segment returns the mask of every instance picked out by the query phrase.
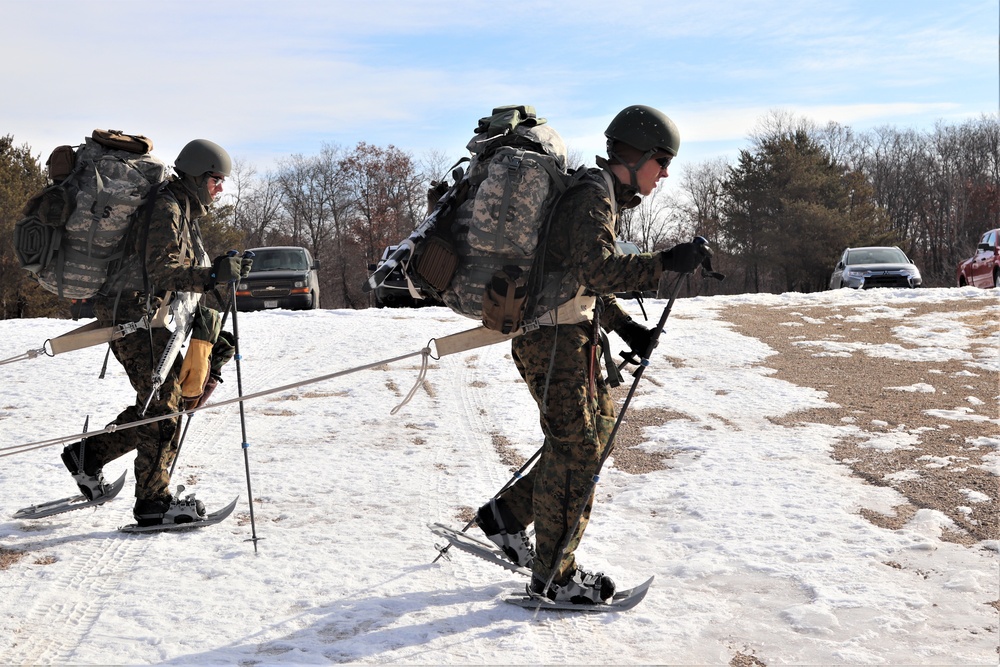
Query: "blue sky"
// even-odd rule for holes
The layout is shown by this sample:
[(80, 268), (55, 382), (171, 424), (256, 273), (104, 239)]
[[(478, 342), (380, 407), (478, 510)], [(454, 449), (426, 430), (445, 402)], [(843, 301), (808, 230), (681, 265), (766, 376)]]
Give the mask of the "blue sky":
[(572, 151), (588, 161), (603, 148), (603, 129), (618, 110), (630, 104), (650, 104), (671, 116), (682, 132), (679, 167), (718, 156), (734, 159), (752, 129), (769, 111), (780, 110), (824, 124), (831, 120), (861, 130), (882, 125), (921, 129), (999, 111), (998, 44), (1000, 13), (997, 0), (795, 0), (724, 1), (720, 0), (596, 1), (514, 3), (401, 0), (346, 2), (339, 0), (232, 1), (155, 3), (100, 0), (0, 0), (0, 75), (6, 95), (0, 106), (0, 134), (9, 134), (44, 158), (55, 145), (78, 142), (97, 126), (150, 135), (158, 155), (170, 163), (189, 138), (210, 138), (260, 170), (271, 169), (283, 156), (317, 154), (324, 142), (351, 147), (359, 141), (396, 146), (419, 158), (431, 150), (459, 158), (478, 118), (501, 104), (530, 103), (560, 131)]

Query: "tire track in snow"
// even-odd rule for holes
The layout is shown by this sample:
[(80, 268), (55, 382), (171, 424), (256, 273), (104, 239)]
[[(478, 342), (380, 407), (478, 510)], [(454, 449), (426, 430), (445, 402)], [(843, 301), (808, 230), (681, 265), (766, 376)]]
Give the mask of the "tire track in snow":
[[(242, 435), (239, 417), (239, 403), (214, 410), (207, 410), (197, 414), (189, 430), (177, 464), (171, 490), (175, 491), (179, 483), (191, 486), (186, 492), (198, 493), (197, 482), (212, 480), (205, 490), (212, 495), (198, 498), (205, 501), (210, 512), (233, 499), (231, 493), (238, 493), (241, 499), (236, 512), (247, 512), (246, 486), (243, 480), (243, 468), (231, 469), (238, 456), (233, 451), (242, 447)], [(240, 346), (242, 357), (238, 376), (236, 361), (231, 361), (223, 370), (224, 381), (209, 402), (235, 399), (238, 395), (239, 378), (241, 374), (244, 396), (286, 383), (285, 370), (289, 355), (297, 356), (285, 331), (279, 327), (255, 326), (253, 320), (242, 322)], [(247, 438), (253, 446), (252, 414), (267, 409), (268, 401), (281, 400), (272, 394), (244, 404), (244, 416), (248, 419)], [(221, 488), (210, 484), (216, 484), (231, 489), (223, 494)], [(197, 479), (189, 485), (184, 481), (192, 477)]]
[[(55, 581), (44, 587), (43, 592), (19, 603), (11, 600), (13, 608), (27, 608), (14, 638), (7, 638), (13, 646), (3, 662), (14, 664), (72, 664), (74, 652), (104, 612), (117, 610), (114, 592), (127, 580), (149, 547), (149, 538), (111, 534), (102, 538), (84, 537), (86, 549), (74, 549), (71, 556), (46, 567), (45, 574), (56, 573)], [(240, 432), (233, 429), (233, 409), (201, 412), (190, 427), (171, 484), (171, 492), (175, 492), (178, 482), (192, 487), (184, 481), (190, 476), (202, 477), (222, 472), (219, 467), (228, 457), (224, 442), (228, 438), (238, 445)], [(260, 354), (260, 363), (255, 363), (250, 374), (244, 366), (244, 394), (272, 386), (282, 368), (281, 362), (267, 363), (268, 356)], [(275, 333), (264, 338), (264, 346), (280, 348), (282, 339)], [(236, 368), (231, 366), (226, 378), (233, 388), (231, 395), (236, 396)], [(229, 398), (229, 392), (216, 392), (215, 400)], [(134, 488), (134, 472), (130, 474), (126, 487)], [(222, 496), (206, 498), (210, 504), (222, 501)], [(240, 483), (236, 485), (244, 497), (246, 492)]]
[(86, 544), (88, 548), (75, 550), (71, 559), (59, 561), (56, 580), (43, 587), (33, 598), (17, 633), (18, 641), (10, 654), (4, 657), (4, 662), (11, 664), (72, 664), (74, 652), (105, 610), (115, 607), (114, 593), (131, 575), (133, 563), (141, 557), (149, 545), (146, 541), (122, 535), (111, 535), (100, 540), (88, 538)]
[[(502, 473), (490, 434), (495, 429), (486, 400), (477, 384), (482, 382), (482, 359), (490, 350), (486, 348), (459, 356), (446, 357), (435, 371), (435, 411), (443, 428), (434, 438), (434, 452), (433, 479), (428, 480), (428, 488), (435, 489), (422, 500), (428, 522), (438, 522), (458, 528), (463, 527), (470, 517), (463, 510), (460, 517), (457, 508), (469, 508), (473, 511), (504, 483), (498, 480)], [(442, 566), (449, 568), (459, 587), (475, 588), (494, 578), (493, 566), (452, 548)], [(432, 536), (439, 545), (447, 544), (446, 540)]]
[(496, 428), (486, 400), (478, 384), (482, 382), (482, 356), (490, 353), (489, 347), (463, 357), (453, 358), (451, 368), (442, 368), (441, 376), (447, 378), (447, 384), (439, 393), (442, 403), (438, 414), (448, 415), (449, 429), (448, 439), (438, 438), (438, 460), (451, 462), (450, 468), (437, 475), (438, 496), (441, 500), (443, 512), (458, 506), (467, 506), (474, 510), (500, 488), (508, 480), (492, 441), (492, 435)]

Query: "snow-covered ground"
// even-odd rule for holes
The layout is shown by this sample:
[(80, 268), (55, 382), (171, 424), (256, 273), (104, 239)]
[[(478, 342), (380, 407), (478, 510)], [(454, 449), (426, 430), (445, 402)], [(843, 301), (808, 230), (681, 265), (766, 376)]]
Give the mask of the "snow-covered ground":
[[(330, 662), (436, 664), (727, 664), (738, 652), (767, 664), (998, 664), (998, 543), (964, 547), (938, 539), (949, 520), (939, 512), (921, 509), (901, 531), (881, 529), (859, 516), (861, 507), (884, 511), (906, 501), (893, 490), (866, 484), (830, 457), (831, 446), (857, 425), (779, 427), (770, 418), (827, 404), (823, 393), (777, 380), (765, 369), (769, 348), (717, 319), (719, 310), (736, 305), (895, 300), (977, 300), (998, 319), (998, 295), (988, 290), (930, 289), (696, 298), (678, 303), (633, 407), (670, 409), (689, 416), (648, 430), (646, 448), (674, 451), (671, 468), (640, 475), (605, 468), (593, 517), (578, 555), (584, 567), (606, 571), (623, 587), (657, 577), (643, 604), (628, 613), (537, 615), (502, 602), (503, 595), (524, 586), (518, 576), (458, 551), (438, 563), (428, 521), (460, 526), (459, 509), (478, 506), (507, 481), (511, 470), (501, 463), (491, 436), (501, 434), (525, 458), (541, 444), (536, 411), (502, 344), (432, 360), (424, 387), (395, 417), (389, 413), (416, 381), (421, 363), (415, 357), (247, 402), (245, 421), (259, 550), (251, 544), (240, 420), (236, 404), (195, 415), (174, 477), (213, 509), (240, 495), (236, 516), (206, 530), (138, 536), (115, 530), (131, 520), (131, 455), (106, 466), (109, 479), (130, 470), (125, 492), (106, 506), (31, 522), (8, 519), (22, 505), (72, 494), (75, 488), (54, 447), (0, 459), (0, 548), (26, 553), (0, 574), (0, 663), (326, 664)], [(245, 394), (400, 356), (472, 324), (444, 309), (240, 313)], [(86, 414), (98, 429), (131, 399), (126, 376), (112, 359), (106, 380), (96, 379), (105, 353), (100, 347), (0, 366), (0, 448), (80, 432)], [(971, 348), (959, 337), (930, 332), (921, 360), (965, 358), (972, 373), (1000, 373), (1000, 333), (991, 348)], [(24, 352), (73, 326), (64, 320), (0, 321), (1, 359)], [(982, 416), (991, 469), (1000, 475), (1000, 422), (995, 394), (970, 408)], [(235, 363), (213, 398), (218, 401), (236, 396)], [(656, 364), (665, 349), (685, 365)], [(663, 302), (646, 303), (655, 314)]]

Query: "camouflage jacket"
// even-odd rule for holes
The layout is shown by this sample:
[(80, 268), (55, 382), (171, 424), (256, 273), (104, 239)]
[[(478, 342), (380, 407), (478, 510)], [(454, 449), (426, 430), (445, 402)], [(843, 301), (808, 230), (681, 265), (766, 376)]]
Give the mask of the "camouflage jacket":
[(605, 306), (601, 324), (607, 330), (617, 331), (629, 317), (616, 302), (613, 293), (655, 289), (662, 273), (661, 260), (654, 254), (622, 255), (616, 246), (617, 222), (616, 208), (633, 204), (634, 192), (624, 186), (612, 174), (618, 206), (613, 207), (602, 169), (590, 169), (580, 182), (569, 189), (558, 202), (547, 237), (544, 270), (547, 276), (554, 276), (560, 281), (561, 291), (574, 292), (581, 285), (591, 294), (604, 297)]
[[(126, 240), (126, 248), (133, 250), (126, 255), (119, 270), (102, 291), (113, 299), (120, 288), (125, 292), (144, 292), (144, 284), (142, 259), (144, 254), (146, 272), (150, 291), (158, 297), (167, 291), (184, 292), (203, 292), (211, 282), (211, 268), (197, 221), (207, 212), (196, 196), (187, 189), (182, 181), (174, 178), (156, 195), (151, 214), (140, 209), (132, 232)], [(145, 229), (146, 219), (150, 222)]]

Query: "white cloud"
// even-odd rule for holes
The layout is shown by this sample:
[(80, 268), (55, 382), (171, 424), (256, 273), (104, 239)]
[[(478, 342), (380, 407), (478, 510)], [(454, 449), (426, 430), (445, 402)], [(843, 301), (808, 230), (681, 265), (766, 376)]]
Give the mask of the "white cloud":
[[(564, 2), (546, 1), (522, 12), (499, 13), (438, 0), (355, 3), (292, 0), (278, 4), (254, 0), (162, 5), (91, 0), (6, 3), (0, 33), (0, 70), (6, 89), (21, 91), (0, 113), (0, 130), (46, 154), (57, 144), (78, 141), (95, 127), (112, 127), (149, 134), (168, 161), (190, 137), (211, 137), (252, 162), (271, 161), (275, 155), (317, 152), (322, 143), (392, 143), (407, 150), (461, 151), (476, 119), (498, 104), (529, 102), (554, 121), (570, 147), (589, 158), (603, 149), (602, 130), (614, 114), (627, 104), (644, 103), (663, 109), (681, 126), (685, 162), (735, 152), (760, 118), (777, 108), (815, 120), (868, 127), (883, 124), (928, 126), (938, 117), (961, 119), (996, 110), (995, 30), (981, 26), (985, 3), (897, 8), (818, 2), (623, 2), (613, 7), (596, 0), (580, 0), (569, 12)], [(117, 25), (135, 28), (104, 36), (110, 7)]]

